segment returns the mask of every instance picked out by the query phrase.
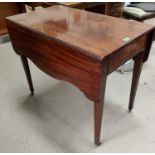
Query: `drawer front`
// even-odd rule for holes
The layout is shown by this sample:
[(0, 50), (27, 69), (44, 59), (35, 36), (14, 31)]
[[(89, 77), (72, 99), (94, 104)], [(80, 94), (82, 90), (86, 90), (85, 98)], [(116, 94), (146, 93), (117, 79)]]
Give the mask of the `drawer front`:
[(128, 60), (132, 58), (137, 54), (142, 51), (146, 48), (147, 36), (148, 35), (146, 35), (142, 37), (133, 42), (117, 51), (112, 54), (109, 58), (109, 73), (110, 73), (115, 70), (124, 63)]

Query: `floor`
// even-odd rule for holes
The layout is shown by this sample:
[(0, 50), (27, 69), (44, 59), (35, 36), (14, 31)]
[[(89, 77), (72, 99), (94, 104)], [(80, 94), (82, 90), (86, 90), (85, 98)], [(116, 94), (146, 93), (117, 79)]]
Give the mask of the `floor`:
[[(104, 112), (103, 117), (102, 132), (101, 137), (102, 145), (98, 147), (94, 146), (93, 141), (93, 104), (73, 85), (63, 81), (56, 80), (46, 75), (30, 62), (30, 66), (32, 74), (35, 90), (35, 96), (30, 96), (30, 93), (20, 60), (19, 56), (16, 55), (13, 50), (10, 42), (8, 43), (0, 44), (0, 125), (0, 152), (155, 152), (155, 81), (155, 51), (155, 42), (153, 44), (149, 61), (144, 65), (135, 102), (135, 107), (130, 114), (127, 109), (132, 72), (128, 72), (124, 74), (121, 74), (117, 71), (111, 74), (108, 79), (107, 86)], [(155, 23), (155, 19), (147, 22)]]

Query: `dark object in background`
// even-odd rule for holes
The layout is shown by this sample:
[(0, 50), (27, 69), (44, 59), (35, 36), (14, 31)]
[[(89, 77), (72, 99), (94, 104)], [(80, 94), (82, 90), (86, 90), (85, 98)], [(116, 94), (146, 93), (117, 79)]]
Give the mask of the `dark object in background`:
[[(155, 18), (155, 11), (147, 11), (149, 10), (147, 9), (151, 10), (153, 9), (148, 8), (148, 6), (149, 4), (149, 6), (152, 5), (151, 8), (154, 7), (155, 7), (155, 3), (144, 3), (140, 4), (142, 3), (136, 3), (138, 2), (134, 3), (134, 2), (130, 4), (123, 8), (123, 17), (127, 19), (138, 20), (136, 21), (143, 22), (145, 20), (153, 18)], [(132, 10), (130, 11), (127, 9), (131, 7), (134, 8), (134, 6), (136, 10), (136, 8), (143, 10), (145, 12), (145, 14), (141, 15), (139, 15), (138, 11), (136, 14), (136, 11), (134, 11), (134, 14)], [(139, 7), (143, 7), (141, 6), (146, 7), (145, 10), (148, 10), (146, 11), (145, 11)]]
[(27, 5), (33, 8), (31, 9), (34, 10), (36, 9), (34, 8), (40, 6), (45, 7), (49, 7), (55, 5), (61, 5), (73, 8), (80, 9), (84, 9), (84, 10), (93, 12), (98, 13), (109, 15), (109, 16), (120, 17), (122, 16), (122, 12), (124, 3), (122, 2), (23, 2)]
[(143, 2), (139, 3), (135, 2), (134, 4), (134, 2), (130, 4), (129, 3), (128, 7), (136, 7), (141, 9), (147, 12), (151, 12), (155, 11), (155, 3), (151, 2), (153, 3), (149, 2), (151, 3), (147, 2)]

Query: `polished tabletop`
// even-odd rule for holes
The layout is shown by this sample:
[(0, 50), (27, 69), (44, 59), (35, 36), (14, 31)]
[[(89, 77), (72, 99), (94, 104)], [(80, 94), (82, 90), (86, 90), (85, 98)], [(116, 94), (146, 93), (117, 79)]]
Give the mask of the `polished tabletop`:
[(64, 43), (64, 42), (71, 46), (73, 46), (81, 49), (89, 54), (93, 55), (101, 59), (122, 47), (127, 43), (131, 42), (138, 37), (154, 28), (154, 26), (149, 25), (141, 23), (134, 21), (130, 21), (123, 19), (113, 17), (94, 13), (81, 10), (74, 9), (64, 6), (56, 5), (51, 7), (44, 9), (33, 11), (31, 12), (9, 17), (8, 19), (17, 24), (23, 25), (25, 27), (29, 28), (33, 31), (35, 31), (50, 38), (58, 39), (60, 42)]

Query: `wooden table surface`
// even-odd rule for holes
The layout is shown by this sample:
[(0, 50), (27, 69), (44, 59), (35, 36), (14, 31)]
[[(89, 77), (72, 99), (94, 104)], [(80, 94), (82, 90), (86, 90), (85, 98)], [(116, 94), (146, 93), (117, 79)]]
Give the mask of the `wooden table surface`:
[(94, 102), (94, 140), (96, 145), (100, 145), (100, 133), (105, 91), (107, 76), (125, 62), (132, 58), (134, 59), (134, 67), (129, 106), (129, 110), (132, 110), (143, 62), (148, 58), (152, 41), (154, 30), (154, 26), (148, 25), (134, 21), (130, 21), (118, 18), (93, 13), (57, 5), (49, 8), (14, 16), (7, 18), (7, 24), (10, 36), (14, 49), (21, 57), (22, 62), (32, 94), (34, 90), (28, 65), (27, 57), (33, 61), (39, 68), (49, 75), (60, 80), (68, 81), (78, 87), (88, 98)]
[[(51, 7), (40, 11), (36, 11), (36, 13), (31, 12), (26, 14), (24, 14), (17, 16), (11, 17), (11, 20), (16, 22), (18, 24), (23, 25), (29, 27), (35, 31), (37, 31), (42, 34), (46, 35), (49, 37), (54, 37), (60, 41), (82, 49), (90, 55), (92, 55), (101, 59), (110, 54), (116, 50), (124, 46), (127, 43), (123, 40), (126, 36), (131, 38), (130, 42), (135, 39), (140, 35), (149, 31), (152, 26), (143, 24), (138, 22), (134, 21), (123, 20), (118, 18), (110, 17), (84, 11), (72, 9), (66, 7), (58, 6), (53, 6), (52, 10)], [(123, 26), (123, 31), (121, 30)], [(50, 16), (47, 15), (50, 14)]]

